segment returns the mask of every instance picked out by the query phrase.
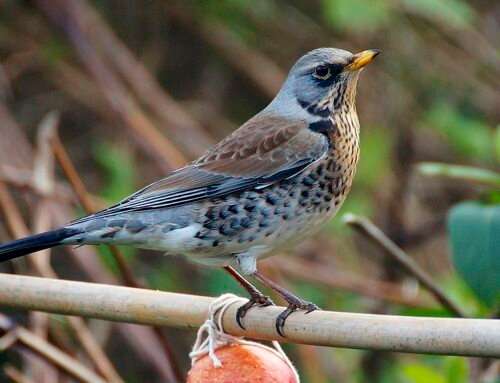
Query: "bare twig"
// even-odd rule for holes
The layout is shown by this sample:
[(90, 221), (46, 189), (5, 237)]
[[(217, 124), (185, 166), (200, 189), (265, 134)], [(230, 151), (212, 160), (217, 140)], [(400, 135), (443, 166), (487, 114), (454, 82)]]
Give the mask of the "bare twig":
[(101, 54), (114, 65), (121, 74), (124, 80), (128, 82), (140, 100), (145, 104), (160, 118), (161, 126), (168, 126), (175, 135), (176, 140), (193, 156), (197, 156), (206, 150), (213, 142), (197, 121), (192, 118), (165, 90), (160, 87), (158, 83), (146, 69), (133, 55), (128, 48), (114, 33), (95, 10), (85, 1), (74, 2), (76, 13), (87, 22), (89, 35), (94, 45), (101, 48)]
[[(54, 137), (57, 137), (57, 130), (58, 118), (56, 114), (52, 113), (45, 118), (40, 125), (40, 130), (37, 148), (39, 166), (34, 169), (35, 178), (39, 189), (50, 193), (54, 182), (50, 181), (53, 177), (54, 162), (52, 144)], [(76, 336), (99, 370), (108, 381), (118, 383), (123, 382), (107, 356), (83, 320), (77, 317), (70, 317), (68, 321)], [(38, 256), (29, 258), (34, 265), (39, 274), (45, 277), (57, 277), (56, 272), (51, 268), (49, 257), (50, 251), (44, 251), (44, 257)], [(41, 212), (44, 206), (50, 203), (44, 199), (39, 202)], [(46, 226), (51, 224), (45, 221), (45, 225), (36, 229), (47, 230)], [(43, 176), (36, 176), (38, 172), (42, 173)], [(44, 214), (46, 220), (48, 215)]]
[(11, 338), (9, 346), (19, 344), (29, 349), (34, 352), (80, 381), (90, 383), (106, 383), (100, 377), (90, 370), (85, 367), (77, 361), (22, 326), (17, 326), (5, 316), (0, 313), (0, 328), (3, 333), (2, 339), (7, 336)]
[[(144, 365), (154, 368), (164, 381), (175, 382), (175, 378), (172, 378), (172, 368), (165, 360), (162, 342), (162, 338), (158, 338), (152, 328), (124, 323), (120, 323), (116, 326), (120, 335), (122, 335), (135, 355)], [(31, 165), (33, 156), (31, 146), (20, 128), (4, 106), (0, 102), (0, 130), (3, 138), (0, 142), (16, 142), (15, 149), (13, 145), (6, 145), (0, 152), (0, 159), (3, 166), (9, 166), (17, 172), (26, 172), (26, 179), (32, 179)], [(95, 257), (95, 253), (92, 248), (88, 247), (77, 250), (67, 246), (68, 251), (74, 256), (70, 259), (78, 260), (77, 264), (93, 282), (118, 283), (110, 273), (105, 270)], [(2, 211), (11, 218), (5, 221), (13, 224), (6, 225), (12, 237), (17, 238), (28, 234), (27, 229), (23, 229), (24, 222), (17, 209), (10, 209), (16, 206), (7, 190), (6, 186), (0, 183), (0, 205), (7, 208)], [(63, 200), (59, 200), (57, 205), (52, 206), (53, 219), (57, 220), (56, 227), (65, 224), (72, 218), (73, 211)], [(77, 317), (69, 319), (72, 329), (76, 328), (82, 319)], [(92, 334), (80, 333), (74, 334), (80, 337), (90, 335), (91, 342)], [(101, 201), (94, 198), (94, 205), (102, 206)], [(12, 262), (13, 267), (23, 262)], [(15, 224), (16, 217), (22, 224)], [(90, 360), (94, 361), (95, 357), (91, 355)], [(92, 265), (91, 270), (87, 265)], [(11, 229), (16, 229), (13, 233)], [(18, 155), (23, 153), (27, 155)]]
[(8, 190), (7, 186), (0, 181), (0, 209), (5, 219), (7, 229), (12, 237), (18, 238), (24, 235), (27, 231), (22, 230), (25, 226), (22, 216), (17, 209), (12, 208), (16, 206), (14, 200)]
[[(93, 213), (95, 209), (83, 182), (79, 176), (70, 158), (58, 136), (56, 134), (53, 138), (53, 148), (55, 155), (65, 174), (73, 188), (82, 206), (87, 213)], [(136, 279), (133, 273), (120, 250), (115, 246), (108, 246), (117, 264), (122, 277), (125, 284), (131, 287), (143, 287), (141, 283)], [(169, 378), (173, 381), (181, 381), (181, 376), (180, 371), (175, 362), (171, 348), (168, 342), (165, 338), (160, 329), (152, 328), (160, 341), (170, 368), (172, 376)]]
[[(28, 354), (26, 357), (26, 370), (28, 375), (37, 378), (37, 383), (51, 383), (58, 380), (59, 374), (58, 370), (50, 363), (44, 360)], [(27, 328), (43, 340), (47, 340), (48, 336), (48, 331), (49, 315), (51, 314), (34, 311), (29, 313), (29, 325)]]
[(500, 360), (494, 360), (491, 364), (481, 375), (479, 382), (482, 383), (493, 383), (498, 382), (498, 378), (500, 375)]
[(377, 227), (366, 218), (356, 216), (352, 214), (346, 214), (342, 219), (357, 231), (364, 235), (384, 250), (384, 252), (399, 264), (403, 268), (417, 279), (436, 299), (444, 307), (454, 314), (459, 317), (466, 317), (466, 315), (446, 294), (432, 279), (430, 275), (425, 271), (410, 257), (400, 248), (393, 242)]
[(404, 292), (400, 285), (391, 282), (387, 282), (351, 275), (343, 271), (338, 271), (332, 270), (314, 262), (306, 262), (290, 258), (285, 262), (279, 263), (279, 270), (288, 275), (311, 282), (323, 284), (334, 288), (357, 293), (364, 296), (393, 303), (412, 307), (429, 308), (431, 305), (417, 296), (410, 296)]
[(95, 207), (82, 181), (79, 176), (59, 138), (58, 134), (55, 134), (52, 138), (52, 147), (56, 158), (64, 173), (75, 193), (79, 202), (86, 212), (90, 213), (94, 211)]
[[(500, 357), (500, 320), (486, 319), (413, 317), (317, 311), (308, 314), (296, 313), (288, 318), (285, 328), (286, 338), (282, 338), (276, 333), (275, 320), (284, 308), (273, 306), (251, 310), (245, 318), (246, 330), (241, 329), (236, 320), (236, 314), (239, 304), (234, 304), (224, 313), (223, 322), (225, 331), (233, 335), (259, 339), (278, 339), (282, 341), (328, 346), (419, 353), (491, 357)], [(5, 274), (0, 274), (0, 305), (10, 307), (53, 312), (68, 315), (79, 315), (115, 321), (122, 321), (153, 325), (197, 328), (205, 321), (212, 298), (116, 286)]]
[(171, 141), (157, 130), (152, 122), (140, 108), (114, 73), (106, 65), (89, 40), (86, 31), (85, 20), (81, 20), (75, 10), (75, 1), (56, 1), (38, 0), (41, 9), (59, 26), (63, 29), (77, 51), (86, 67), (95, 79), (111, 109), (133, 132), (139, 143), (149, 154), (154, 156), (163, 169), (168, 170), (182, 166), (186, 162), (184, 157)]
[[(31, 154), (24, 144), (26, 140), (21, 129), (19, 127), (15, 120), (13, 119), (4, 103), (0, 102), (0, 117), (1, 125), (0, 130), (3, 139), (0, 140), (0, 151), (2, 158), (2, 164), (4, 164), (7, 159), (9, 165), (17, 167), (21, 169), (31, 169)], [(12, 145), (12, 143), (16, 143), (16, 145)]]
[[(33, 172), (6, 164), (0, 164), (0, 181), (20, 189), (25, 189), (38, 194), (42, 194), (35, 188), (33, 177)], [(50, 195), (45, 194), (46, 198), (57, 199), (58, 201), (69, 202), (67, 203), (74, 202), (74, 196), (67, 186), (61, 183), (56, 183), (53, 191)]]
[[(58, 135), (53, 135), (52, 144), (55, 156), (71, 186), (72, 186), (79, 201), (86, 213), (90, 214), (96, 211), (95, 207), (86, 188), (63, 145)], [(109, 246), (112, 254), (119, 268), (121, 274), (126, 284), (133, 287), (138, 287), (139, 283), (135, 278), (122, 253), (114, 246)]]
[[(74, 333), (91, 359), (102, 374), (111, 382), (121, 382), (121, 379), (106, 355), (102, 349), (94, 338), (81, 318), (74, 317), (69, 319), (69, 322), (74, 331)], [(21, 215), (9, 193), (5, 185), (0, 183), (0, 209), (6, 217), (7, 228), (14, 238), (21, 238), (29, 235), (29, 231), (23, 220)], [(49, 264), (42, 267), (40, 263), (36, 261), (32, 265), (39, 274), (46, 277), (55, 278), (56, 274)]]
[(273, 98), (281, 86), (285, 78), (285, 73), (270, 59), (261, 53), (252, 49), (246, 45), (240, 40), (223, 25), (213, 20), (209, 23), (205, 22), (200, 18), (194, 17), (195, 13), (190, 8), (185, 5), (176, 7), (169, 3), (165, 5), (168, 16), (174, 20), (180, 23), (189, 30), (195, 33), (207, 43), (217, 50), (222, 57), (232, 66), (241, 73), (252, 80), (268, 98)]
[[(117, 332), (129, 343), (130, 347), (145, 366), (155, 369), (162, 380), (169, 382), (175, 382), (175, 377), (172, 372), (172, 366), (166, 362), (165, 347), (166, 340), (162, 337), (158, 337), (154, 329), (150, 327), (136, 325), (124, 323), (116, 323)], [(71, 259), (76, 262), (76, 266), (82, 271), (89, 280), (97, 283), (120, 284), (116, 277), (101, 265), (97, 257), (93, 247), (88, 246), (76, 249), (72, 247), (64, 248), (72, 255)], [(65, 225), (74, 213), (64, 206), (60, 206), (55, 212), (55, 217), (58, 225)]]
[(307, 381), (316, 382), (339, 381), (343, 381), (336, 379), (337, 375), (333, 380), (331, 372), (326, 369), (322, 368), (322, 361), (320, 356), (319, 347), (315, 346), (307, 345), (297, 345), (296, 352), (300, 356), (301, 366), (301, 375), (307, 377)]
[[(50, 207), (51, 203), (45, 196), (53, 193), (54, 185), (54, 158), (50, 144), (50, 138), (56, 130), (59, 118), (56, 112), (51, 112), (42, 119), (38, 127), (37, 132), (36, 148), (34, 160), (33, 177), (33, 184), (35, 188), (42, 197), (38, 199), (35, 204), (33, 218), (33, 232), (36, 233), (47, 231), (51, 228)], [(40, 383), (52, 382), (58, 379), (56, 369), (45, 361), (38, 359), (29, 357), (30, 376), (35, 376)], [(49, 317), (47, 313), (35, 312), (30, 312), (30, 330), (42, 339), (47, 340), (48, 332)], [(48, 249), (40, 252), (37, 257), (30, 257), (29, 260), (35, 265), (35, 269), (40, 271), (40, 275), (52, 276), (56, 274), (52, 272), (50, 262), (51, 250)]]
[(4, 371), (5, 375), (15, 383), (36, 383), (28, 377), (15, 367), (9, 364), (4, 367)]

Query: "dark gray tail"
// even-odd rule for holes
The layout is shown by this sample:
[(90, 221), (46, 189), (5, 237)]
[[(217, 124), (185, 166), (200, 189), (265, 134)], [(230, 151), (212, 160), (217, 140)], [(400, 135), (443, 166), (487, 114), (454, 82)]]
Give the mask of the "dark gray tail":
[(2, 262), (29, 254), (38, 251), (53, 247), (61, 244), (62, 241), (70, 237), (80, 233), (80, 231), (72, 228), (62, 228), (24, 238), (0, 245), (0, 262)]

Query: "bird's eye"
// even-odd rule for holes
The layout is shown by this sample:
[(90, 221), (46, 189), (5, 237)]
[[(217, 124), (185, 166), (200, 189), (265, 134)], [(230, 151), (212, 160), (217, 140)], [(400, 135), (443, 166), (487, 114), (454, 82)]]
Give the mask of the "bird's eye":
[(328, 79), (331, 75), (330, 67), (325, 65), (323, 65), (316, 67), (313, 76), (319, 79), (324, 80)]

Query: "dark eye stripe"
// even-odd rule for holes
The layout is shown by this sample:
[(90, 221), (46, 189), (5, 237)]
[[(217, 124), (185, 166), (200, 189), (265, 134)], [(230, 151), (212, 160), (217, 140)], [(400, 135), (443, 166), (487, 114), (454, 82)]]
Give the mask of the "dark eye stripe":
[[(328, 87), (332, 85), (335, 81), (336, 80), (338, 75), (343, 71), (344, 67), (342, 64), (328, 64), (328, 66), (321, 66), (316, 68), (314, 73), (315, 75), (313, 76), (315, 80), (320, 87)], [(318, 69), (322, 69), (323, 68), (328, 68), (331, 75), (324, 79), (319, 78), (316, 76), (316, 72)]]
[(332, 75), (332, 76), (336, 76), (342, 72), (344, 67), (342, 64), (330, 64), (330, 71)]

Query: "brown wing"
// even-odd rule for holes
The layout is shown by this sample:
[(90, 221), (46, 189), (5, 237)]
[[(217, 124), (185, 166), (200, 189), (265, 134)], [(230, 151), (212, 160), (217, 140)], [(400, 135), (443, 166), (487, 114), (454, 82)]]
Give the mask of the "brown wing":
[(225, 139), (219, 143), (199, 159), (191, 164), (174, 172), (164, 179), (150, 185), (122, 201), (118, 204), (97, 214), (107, 215), (125, 211), (134, 211), (168, 208), (209, 198), (221, 197), (238, 191), (263, 188), (280, 180), (294, 177), (323, 156), (328, 151), (328, 139), (323, 135), (309, 130), (305, 122), (263, 115), (257, 115)]

